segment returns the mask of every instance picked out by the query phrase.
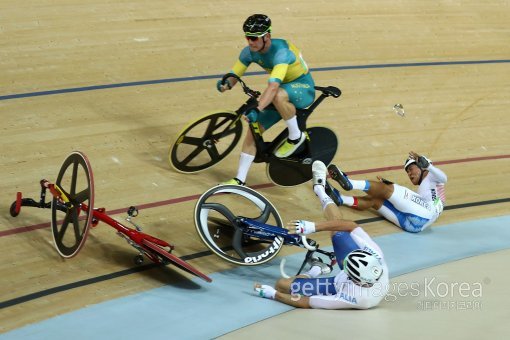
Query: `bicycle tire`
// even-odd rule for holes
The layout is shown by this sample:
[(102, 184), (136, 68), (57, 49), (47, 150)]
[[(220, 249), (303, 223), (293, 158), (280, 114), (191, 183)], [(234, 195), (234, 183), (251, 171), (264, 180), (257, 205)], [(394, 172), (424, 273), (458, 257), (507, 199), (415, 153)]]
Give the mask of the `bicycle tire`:
[[(225, 111), (208, 114), (191, 123), (183, 129), (170, 149), (168, 158), (170, 164), (176, 171), (186, 173), (192, 173), (202, 171), (220, 163), (235, 147), (241, 138), (243, 126), (241, 121), (236, 113)], [(221, 134), (225, 135), (219, 139)]]
[[(235, 219), (240, 216), (283, 228), (282, 219), (273, 204), (262, 195), (251, 188), (233, 185), (220, 185), (210, 189), (200, 196), (195, 206), (194, 217), (196, 230), (203, 242), (214, 254), (231, 263), (244, 266), (253, 266), (268, 262), (278, 254), (284, 242), (282, 236), (268, 235), (266, 239), (262, 239), (249, 236), (236, 224)], [(215, 235), (210, 233), (216, 229)], [(244, 204), (249, 201), (252, 205)], [(227, 208), (227, 204), (232, 205)]]
[[(68, 156), (63, 163), (60, 169), (55, 185), (62, 189), (72, 205), (66, 209), (64, 219), (59, 219), (57, 213), (58, 211), (62, 212), (62, 206), (54, 196), (51, 205), (52, 215), (51, 225), (54, 243), (59, 254), (65, 258), (70, 258), (76, 255), (82, 248), (87, 238), (93, 215), (94, 194), (93, 175), (90, 164), (86, 156), (79, 151), (75, 151)], [(79, 179), (79, 175), (84, 175), (84, 179)], [(86, 205), (86, 209), (82, 209), (82, 203)], [(71, 223), (74, 228), (68, 228)], [(67, 171), (71, 167), (71, 174)]]
[(296, 186), (307, 182), (312, 179), (312, 162), (319, 159), (327, 165), (331, 163), (335, 155), (339, 145), (337, 135), (330, 129), (319, 126), (315, 126), (306, 129), (310, 139), (308, 146), (309, 153), (301, 152), (297, 152), (292, 156), (287, 158), (277, 159), (276, 157), (272, 158), (266, 166), (266, 173), (271, 182), (278, 186), (289, 187)]

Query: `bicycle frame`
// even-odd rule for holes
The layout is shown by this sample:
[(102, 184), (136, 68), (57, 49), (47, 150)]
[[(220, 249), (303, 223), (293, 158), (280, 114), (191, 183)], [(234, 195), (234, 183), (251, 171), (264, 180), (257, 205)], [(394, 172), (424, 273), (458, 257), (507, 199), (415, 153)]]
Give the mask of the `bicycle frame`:
[[(299, 246), (308, 250), (300, 268), (296, 275), (300, 274), (315, 252), (328, 256), (331, 261), (335, 261), (335, 254), (332, 252), (325, 251), (319, 248), (318, 244), (313, 240), (309, 239), (304, 235), (290, 234), (287, 229), (259, 222), (252, 219), (241, 217), (237, 217), (236, 222), (237, 226), (243, 230), (243, 235), (249, 236), (270, 241), (274, 241), (272, 247), (278, 247), (285, 245)], [(248, 257), (244, 260), (249, 263), (251, 262), (255, 263), (261, 260), (266, 253), (262, 253), (256, 257)], [(280, 268), (283, 277), (288, 277), (284, 270), (285, 261), (283, 259)], [(275, 249), (270, 248), (265, 252), (270, 252)]]
[[(258, 163), (263, 162), (268, 163), (270, 159), (274, 158), (274, 151), (287, 137), (286, 130), (282, 131), (273, 141), (269, 142), (264, 141), (260, 125), (257, 121), (249, 123), (249, 127), (254, 139), (257, 151), (254, 162)], [(315, 86), (315, 89), (322, 92), (318, 98), (307, 108), (303, 109), (296, 109), (296, 115), (299, 128), (306, 133), (306, 122), (308, 118), (313, 112), (322, 102), (326, 98), (330, 96), (337, 98), (341, 95), (341, 91), (337, 88), (330, 86), (326, 88), (324, 87)], [(235, 111), (238, 116), (239, 117), (230, 124), (234, 124), (249, 110), (258, 106), (258, 98), (261, 92), (252, 90), (236, 75), (231, 73), (226, 75), (221, 79), (224, 84), (227, 78), (232, 77), (236, 79), (241, 85), (245, 93), (249, 96), (248, 100)], [(276, 110), (272, 104), (267, 107)], [(224, 133), (220, 134), (220, 138), (224, 136)], [(307, 140), (309, 140), (309, 136), (307, 134)], [(308, 148), (308, 143), (304, 146)], [(309, 154), (309, 150), (307, 150), (306, 154)]]
[[(40, 181), (41, 189), (40, 201), (38, 202), (30, 198), (22, 198), (22, 194), (17, 192), (16, 201), (11, 204), (10, 212), (13, 217), (18, 215), (22, 206), (30, 206), (48, 209), (52, 209), (52, 228), (55, 244), (60, 255), (67, 258), (75, 256), (81, 249), (86, 239), (89, 227), (96, 227), (99, 222), (103, 222), (116, 229), (118, 235), (122, 237), (141, 254), (135, 257), (135, 264), (142, 264), (144, 254), (152, 261), (158, 264), (166, 265), (171, 263), (184, 270), (208, 282), (212, 281), (209, 277), (199, 271), (183, 260), (171, 253), (174, 246), (165, 241), (142, 232), (140, 227), (130, 219), (138, 215), (138, 210), (134, 207), (129, 208), (126, 220), (136, 228), (130, 228), (107, 215), (105, 208), (92, 208), (82, 201), (90, 198), (90, 204), (93, 205), (93, 188), (92, 175), (90, 171), (90, 177), (87, 173), (88, 183), (88, 188), (76, 194), (72, 189), (68, 193), (59, 186), (44, 179)], [(84, 155), (78, 152), (73, 152), (66, 160), (65, 165), (68, 160), (75, 163), (77, 159), (84, 161), (90, 170), (88, 161)], [(74, 236), (75, 243), (69, 247), (62, 241), (68, 231)], [(67, 215), (61, 222), (56, 220), (56, 210), (63, 212)], [(50, 191), (53, 197), (52, 204), (45, 202), (46, 190)], [(73, 175), (72, 182), (76, 182), (76, 169)], [(80, 227), (80, 221), (85, 221), (85, 226)], [(63, 165), (61, 173), (68, 169)], [(71, 224), (74, 228), (67, 228)], [(86, 212), (87, 216), (81, 213)]]
[[(288, 129), (283, 129), (273, 141), (265, 141), (263, 137), (263, 127), (256, 121), (248, 124), (255, 152), (254, 163), (267, 163), (266, 169), (267, 175), (274, 184), (286, 187), (298, 185), (312, 179), (311, 166), (314, 160), (320, 160), (326, 164), (331, 162), (338, 148), (338, 138), (332, 130), (322, 126), (306, 127), (306, 120), (310, 115), (325, 98), (331, 96), (337, 99), (341, 94), (341, 90), (333, 86), (323, 87), (316, 86), (315, 90), (322, 92), (309, 108), (296, 110), (298, 125), (306, 138), (304, 142), (288, 157), (280, 158), (276, 156), (276, 150), (284, 143), (288, 136)], [(246, 113), (258, 106), (258, 99), (261, 93), (250, 89), (236, 74), (226, 74), (223, 78), (223, 83), (230, 77), (235, 78), (248, 98), (235, 112), (229, 111), (219, 111), (204, 116), (190, 123), (178, 134), (175, 142), (169, 150), (169, 161), (171, 166), (179, 172), (188, 173), (198, 172), (209, 168), (224, 160), (235, 147), (241, 138), (243, 127), (241, 119)], [(276, 110), (272, 104), (265, 109)]]

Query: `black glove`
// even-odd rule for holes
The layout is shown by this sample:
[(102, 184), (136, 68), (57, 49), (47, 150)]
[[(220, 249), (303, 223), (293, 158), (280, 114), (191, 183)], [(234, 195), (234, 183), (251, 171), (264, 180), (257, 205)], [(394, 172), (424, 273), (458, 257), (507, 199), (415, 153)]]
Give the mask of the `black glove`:
[(394, 183), (384, 178), (379, 179), (381, 180), (381, 182), (387, 185), (389, 185), (394, 184)]
[(416, 162), (418, 166), (419, 167), (423, 169), (424, 169), (428, 168), (431, 162), (431, 161), (424, 156), (419, 156)]

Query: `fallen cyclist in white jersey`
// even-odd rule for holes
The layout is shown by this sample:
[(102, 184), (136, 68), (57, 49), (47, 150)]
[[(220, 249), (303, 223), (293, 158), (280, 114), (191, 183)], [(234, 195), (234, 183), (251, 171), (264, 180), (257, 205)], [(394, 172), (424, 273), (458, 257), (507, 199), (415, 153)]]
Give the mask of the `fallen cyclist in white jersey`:
[(367, 192), (366, 196), (348, 196), (341, 194), (334, 188), (329, 185), (325, 188), (337, 205), (345, 205), (359, 210), (374, 209), (385, 218), (407, 232), (416, 233), (421, 232), (437, 220), (443, 210), (445, 203), (445, 195), (444, 184), (448, 181), (445, 173), (434, 166), (430, 160), (423, 156), (411, 151), (404, 165), (404, 169), (412, 183), (419, 186), (417, 193), (409, 189), (379, 177), (380, 181), (358, 180), (351, 179), (334, 164), (330, 165), (328, 169), (330, 176), (339, 183), (342, 188), (347, 191), (353, 190), (361, 190)]
[(253, 286), (259, 296), (276, 300), (295, 307), (304, 308), (339, 309), (368, 309), (378, 305), (385, 296), (389, 288), (388, 268), (385, 262), (383, 253), (380, 248), (361, 227), (352, 221), (342, 219), (340, 211), (325, 191), (327, 170), (325, 164), (319, 161), (315, 161), (312, 166), (314, 186), (314, 191), (320, 200), (327, 221), (317, 223), (301, 220), (294, 220), (288, 224), (290, 232), (301, 234), (307, 234), (323, 231), (330, 231), (334, 250), (337, 262), (341, 270), (336, 276), (326, 277), (318, 277), (322, 274), (330, 273), (332, 268), (321, 262), (312, 262), (312, 267), (305, 274), (289, 278), (280, 278), (274, 287), (257, 283)]

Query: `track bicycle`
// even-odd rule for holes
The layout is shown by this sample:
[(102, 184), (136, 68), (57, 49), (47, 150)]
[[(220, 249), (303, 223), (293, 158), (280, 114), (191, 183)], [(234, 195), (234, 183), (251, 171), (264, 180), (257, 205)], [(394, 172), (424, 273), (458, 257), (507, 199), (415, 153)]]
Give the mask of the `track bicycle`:
[[(44, 179), (40, 181), (41, 188), (40, 201), (29, 198), (23, 198), (21, 192), (17, 193), (16, 200), (10, 205), (10, 214), (14, 217), (18, 216), (22, 206), (27, 206), (47, 209), (51, 209), (51, 224), (53, 240), (57, 250), (62, 258), (73, 258), (82, 248), (87, 238), (90, 227), (96, 227), (100, 221), (105, 223), (117, 230), (117, 234), (126, 240), (139, 253), (134, 258), (135, 264), (139, 265), (144, 262), (144, 255), (156, 264), (166, 265), (171, 264), (208, 282), (213, 280), (198, 270), (185, 261), (172, 254), (175, 247), (167, 242), (142, 232), (142, 228), (132, 220), (138, 213), (138, 209), (132, 205), (128, 210), (126, 221), (132, 224), (134, 228), (127, 227), (121, 223), (107, 215), (105, 208), (93, 208), (94, 202), (94, 188), (92, 168), (86, 156), (78, 151), (74, 151), (66, 158), (61, 167), (54, 184)], [(50, 202), (46, 202), (46, 194), (48, 189), (53, 198)]]
[[(218, 185), (205, 192), (198, 200), (195, 206), (194, 219), (197, 232), (204, 243), (214, 254), (231, 263), (243, 266), (254, 266), (262, 264), (274, 259), (285, 245), (295, 246), (308, 250), (297, 275), (301, 273), (307, 263), (311, 262), (312, 257), (318, 253), (324, 255), (331, 265), (335, 264), (335, 253), (321, 250), (316, 241), (307, 238), (303, 235), (291, 234), (284, 227), (280, 216), (273, 204), (262, 195), (249, 187), (233, 185)], [(282, 261), (281, 270), (285, 276)]]
[[(230, 77), (237, 79), (248, 99), (235, 112), (229, 111), (221, 111), (206, 115), (191, 123), (183, 129), (170, 149), (169, 154), (170, 165), (179, 172), (188, 173), (193, 173), (205, 170), (217, 164), (226, 158), (239, 142), (243, 131), (242, 120), (243, 115), (258, 105), (257, 99), (260, 95), (259, 91), (252, 90), (241, 78), (234, 74), (229, 73), (222, 77), (222, 85)], [(266, 172), (270, 180), (274, 183), (281, 186), (295, 186), (309, 181), (312, 177), (311, 164), (316, 160), (321, 160), (327, 165), (333, 160), (338, 147), (338, 138), (331, 129), (324, 127), (307, 127), (306, 122), (309, 117), (325, 98), (330, 97), (337, 98), (341, 96), (341, 90), (333, 86), (323, 87), (315, 86), (315, 90), (319, 91), (320, 95), (308, 108), (295, 110), (300, 130), (305, 132), (307, 137), (302, 146), (288, 158), (277, 158), (274, 153), (287, 138), (288, 132), (287, 128), (271, 141), (265, 141), (258, 122), (249, 122), (249, 128), (255, 140), (256, 150), (255, 163), (267, 163)], [(276, 109), (271, 105), (267, 109)]]

